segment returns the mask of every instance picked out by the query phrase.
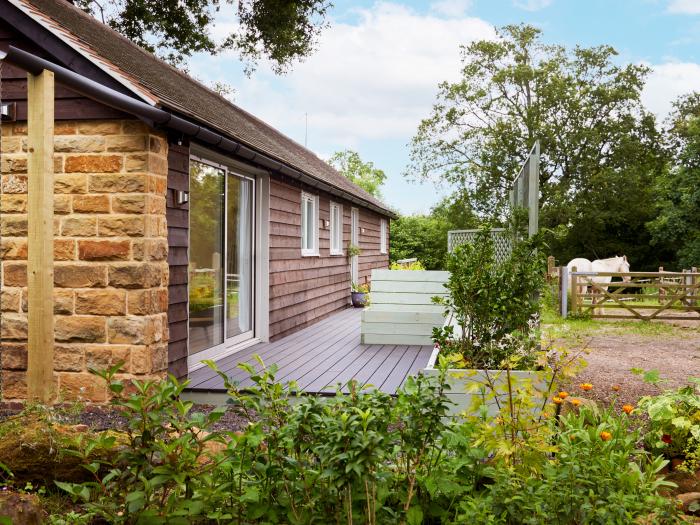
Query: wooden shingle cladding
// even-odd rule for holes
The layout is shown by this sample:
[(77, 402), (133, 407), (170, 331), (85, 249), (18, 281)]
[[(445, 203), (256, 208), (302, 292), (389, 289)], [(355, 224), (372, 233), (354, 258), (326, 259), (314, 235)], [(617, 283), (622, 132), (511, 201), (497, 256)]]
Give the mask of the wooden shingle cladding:
[(174, 140), (169, 140), (168, 169), (166, 211), (169, 250), (168, 261), (170, 274), (169, 287), (168, 323), (169, 327), (168, 370), (177, 377), (187, 376), (188, 332), (188, 258), (189, 230), (189, 203), (177, 204), (177, 191), (189, 191), (189, 146)]
[[(349, 261), (345, 255), (330, 255), (330, 227), (325, 224), (330, 222), (330, 201), (342, 204), (343, 226), (342, 246), (345, 253), (350, 240), (351, 226), (351, 208), (356, 207), (359, 212), (359, 246), (362, 252), (359, 258), (359, 283), (369, 282), (372, 268), (388, 268), (388, 254), (380, 254), (380, 222), (384, 217), (365, 208), (359, 207), (329, 194), (302, 187), (292, 180), (272, 177), (270, 181), (270, 273), (269, 277), (270, 295), (270, 338), (274, 340), (314, 323), (341, 309), (348, 308), (351, 282)], [(319, 256), (301, 256), (301, 189), (319, 196)]]

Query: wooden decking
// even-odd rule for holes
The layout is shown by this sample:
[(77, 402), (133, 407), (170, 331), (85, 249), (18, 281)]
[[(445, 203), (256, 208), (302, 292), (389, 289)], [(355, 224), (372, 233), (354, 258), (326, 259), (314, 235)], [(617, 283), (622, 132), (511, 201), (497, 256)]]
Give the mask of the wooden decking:
[[(414, 374), (426, 366), (432, 351), (432, 346), (384, 345), (368, 345), (360, 343), (360, 309), (346, 309), (282, 339), (269, 343), (260, 343), (217, 361), (217, 366), (242, 387), (252, 384), (247, 374), (236, 366), (241, 362), (255, 363), (254, 355), (259, 355), (267, 365), (277, 364), (279, 368), (276, 377), (280, 382), (295, 381), (303, 392), (313, 394), (333, 394), (338, 383), (343, 385), (353, 378), (366, 388), (373, 387), (393, 395), (410, 374)], [(190, 373), (189, 393), (222, 392), (224, 388), (222, 379), (207, 367)]]

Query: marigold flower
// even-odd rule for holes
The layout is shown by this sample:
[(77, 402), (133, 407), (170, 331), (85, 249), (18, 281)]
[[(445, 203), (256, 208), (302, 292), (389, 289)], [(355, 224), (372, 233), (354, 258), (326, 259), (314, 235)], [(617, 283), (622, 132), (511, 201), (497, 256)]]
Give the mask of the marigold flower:
[(626, 404), (622, 406), (622, 410), (627, 414), (629, 415), (634, 409), (634, 406), (629, 404)]
[(570, 400), (570, 402), (574, 407), (578, 407), (581, 403), (581, 400), (579, 399), (574, 398)]
[(600, 436), (600, 439), (604, 441), (608, 441), (612, 439), (612, 435), (611, 433), (606, 431), (602, 431), (599, 436)]
[(579, 385), (581, 389), (585, 391), (589, 391), (592, 390), (593, 386), (592, 384), (588, 383), (583, 383)]
[(611, 388), (612, 391), (618, 392), (620, 389), (620, 385), (613, 385)]
[(661, 438), (662, 441), (667, 444), (671, 444), (672, 443), (672, 439), (671, 435), (667, 434), (663, 434)]
[(559, 397), (555, 396), (553, 399), (553, 403), (557, 405), (561, 405), (563, 401), (564, 400)]
[(566, 399), (569, 395), (568, 392), (564, 391), (562, 391), (558, 393), (558, 397), (562, 399)]

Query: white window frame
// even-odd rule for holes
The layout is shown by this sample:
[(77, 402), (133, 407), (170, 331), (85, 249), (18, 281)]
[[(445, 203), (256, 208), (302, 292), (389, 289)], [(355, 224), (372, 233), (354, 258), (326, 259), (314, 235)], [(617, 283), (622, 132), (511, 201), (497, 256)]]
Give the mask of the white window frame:
[[(301, 256), (319, 256), (319, 197), (310, 193), (302, 192), (301, 197)], [(305, 239), (307, 228), (304, 219), (304, 211), (307, 202), (312, 202), (313, 213), (313, 217), (310, 219), (307, 216), (306, 220), (313, 220), (313, 231), (312, 248), (305, 248)]]
[[(343, 208), (341, 204), (331, 201), (330, 204), (330, 230), (329, 234), (330, 246), (330, 255), (343, 255)], [(338, 223), (334, 219), (335, 215), (333, 211), (337, 208)], [(337, 246), (334, 248), (334, 241), (337, 237)]]
[(380, 254), (387, 254), (387, 219), (380, 219)]

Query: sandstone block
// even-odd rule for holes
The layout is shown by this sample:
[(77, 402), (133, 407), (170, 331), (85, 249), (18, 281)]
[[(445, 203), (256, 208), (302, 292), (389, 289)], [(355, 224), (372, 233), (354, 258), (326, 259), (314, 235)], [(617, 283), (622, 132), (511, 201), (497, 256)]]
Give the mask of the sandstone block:
[(54, 192), (58, 194), (79, 194), (86, 193), (87, 189), (87, 176), (79, 173), (70, 173), (66, 174), (56, 174), (54, 177)]
[(143, 261), (162, 261), (167, 259), (168, 251), (168, 241), (165, 239), (140, 239), (134, 241), (133, 248), (133, 256), (134, 260)]
[(123, 317), (114, 317), (109, 319), (108, 324), (108, 330), (109, 342), (112, 344), (137, 344), (135, 345), (150, 344), (162, 340), (162, 330), (160, 319), (155, 316), (127, 316)]
[(0, 153), (4, 154), (15, 153), (19, 153), (27, 150), (23, 150), (23, 145), (26, 141), (26, 139), (21, 137), (8, 137), (2, 139), (0, 146)]
[(151, 373), (153, 367), (152, 364), (152, 353), (150, 347), (146, 346), (132, 346), (130, 354), (130, 369), (133, 374), (146, 374)]
[(17, 238), (0, 238), (0, 260), (27, 260), (28, 248), (27, 242), (25, 239)]
[(21, 289), (17, 288), (3, 288), (0, 292), (0, 311), (5, 312), (19, 312), (21, 303)]
[(116, 136), (107, 137), (106, 142), (107, 151), (112, 152), (134, 152), (147, 150), (147, 139), (146, 135), (120, 135)]
[(149, 151), (154, 153), (158, 153), (163, 155), (167, 155), (167, 144), (166, 140), (161, 137), (150, 135), (149, 138)]
[(0, 169), (3, 174), (10, 173), (10, 174), (23, 173), (27, 173), (27, 160), (26, 155), (22, 154), (18, 155), (14, 154), (12, 155), (2, 155), (0, 162)]
[(55, 322), (55, 337), (56, 341), (65, 342), (80, 342), (93, 343), (106, 341), (106, 325), (104, 317), (72, 315), (74, 316), (57, 316)]
[(150, 288), (160, 286), (162, 277), (162, 269), (158, 266), (146, 263), (136, 263), (128, 264), (114, 264), (109, 267), (109, 285), (118, 288), (128, 288), (132, 289), (141, 288)]
[(144, 134), (149, 132), (150, 128), (143, 122), (139, 120), (130, 120), (126, 121), (123, 121), (123, 134)]
[(139, 237), (144, 235), (145, 231), (145, 221), (143, 216), (107, 216), (99, 218), (98, 229), (99, 236), (132, 236)]
[(54, 135), (73, 135), (77, 133), (77, 127), (75, 122), (59, 121), (55, 122), (54, 129)]
[(101, 193), (137, 193), (144, 192), (146, 188), (146, 176), (143, 174), (102, 174), (98, 175), (91, 175), (89, 182), (89, 191)]
[(84, 288), (105, 287), (107, 284), (107, 266), (86, 263), (82, 264), (59, 264), (54, 267), (54, 282), (55, 286), (63, 288)]
[(127, 301), (128, 313), (134, 315), (149, 315), (162, 313), (167, 311), (168, 305), (168, 292), (167, 287), (147, 290), (129, 290), (127, 297)]
[(121, 133), (122, 127), (121, 121), (87, 121), (78, 123), (77, 128), (78, 133), (85, 135), (112, 135)]
[(94, 370), (104, 370), (115, 365), (120, 362), (124, 363), (122, 369), (128, 368), (129, 364), (130, 347), (125, 345), (88, 345), (85, 349), (86, 368)]
[(116, 195), (112, 197), (112, 208), (114, 213), (144, 213), (146, 210), (146, 194), (134, 194), (132, 195)]
[(3, 272), (3, 287), (23, 287), (27, 286), (27, 267), (26, 263), (14, 262), (8, 262), (3, 264), (2, 268)]
[(61, 236), (80, 237), (89, 237), (97, 235), (97, 226), (98, 222), (96, 217), (66, 217), (61, 220)]
[(103, 380), (89, 373), (78, 373), (64, 372), (59, 374), (59, 392), (62, 397), (68, 400), (80, 399), (95, 402), (103, 402), (107, 400), (107, 388)]
[(4, 340), (26, 340), (27, 338), (28, 323), (26, 314), (20, 313), (4, 313), (0, 319), (0, 332), (2, 335)]
[(0, 346), (0, 351), (2, 354), (2, 367), (6, 370), (26, 370), (27, 366), (27, 343), (4, 342)]
[(26, 213), (27, 201), (27, 194), (2, 194), (0, 197), (0, 213)]
[(71, 213), (71, 196), (67, 194), (58, 194), (54, 196), (54, 214), (67, 214)]
[(80, 345), (68, 345), (56, 344), (54, 350), (54, 369), (57, 371), (66, 371), (79, 372), (84, 370), (84, 361), (85, 349)]
[(96, 153), (103, 152), (105, 149), (106, 139), (102, 136), (97, 135), (89, 136), (77, 136), (56, 136), (54, 140), (54, 151), (68, 153)]
[(128, 260), (130, 252), (130, 241), (126, 240), (117, 241), (109, 240), (80, 240), (78, 243), (78, 255), (79, 259), (89, 261), (124, 260)]
[(75, 195), (72, 200), (73, 212), (78, 213), (108, 213), (110, 210), (110, 206), (109, 197), (106, 195)]
[(126, 291), (117, 289), (96, 289), (94, 290), (81, 290), (76, 292), (76, 303), (75, 310), (77, 314), (108, 315), (120, 315), (126, 313)]
[(27, 237), (27, 215), (3, 215), (0, 227), (0, 236), (5, 237)]
[(18, 399), (26, 399), (27, 394), (26, 379), (26, 372), (22, 371), (13, 371), (3, 370), (0, 374), (0, 385), (2, 389), (2, 396), (3, 400)]
[(27, 175), (2, 175), (2, 193), (7, 194), (18, 194), (27, 193)]
[(119, 172), (122, 167), (122, 157), (118, 155), (72, 155), (65, 158), (65, 172), (70, 173), (108, 173)]
[(75, 259), (75, 241), (71, 239), (54, 239), (54, 261), (64, 261), (71, 260)]

